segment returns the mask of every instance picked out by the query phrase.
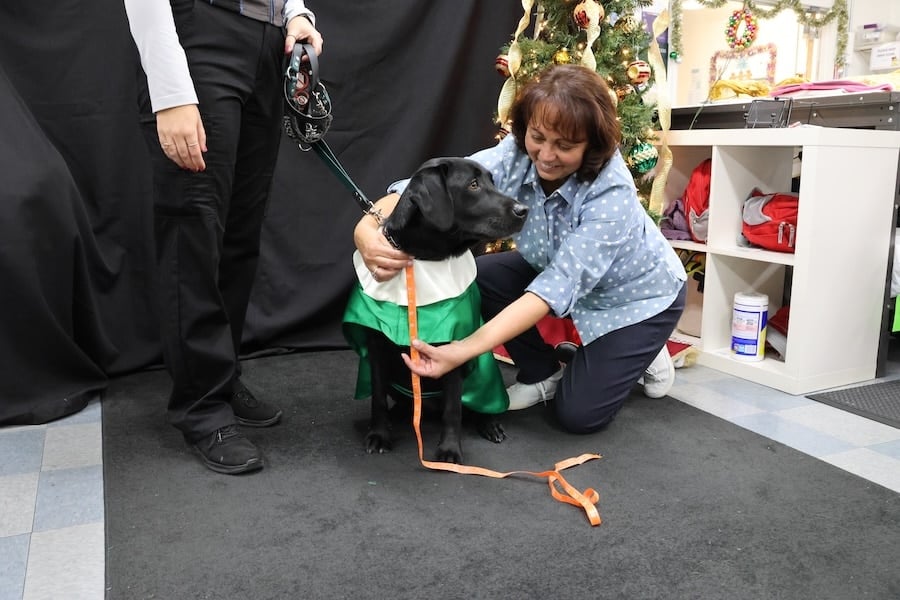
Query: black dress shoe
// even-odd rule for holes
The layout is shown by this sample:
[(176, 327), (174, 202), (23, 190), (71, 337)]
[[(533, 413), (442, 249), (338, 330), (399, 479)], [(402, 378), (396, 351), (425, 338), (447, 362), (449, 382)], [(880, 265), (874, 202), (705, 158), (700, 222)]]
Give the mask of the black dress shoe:
[(226, 474), (237, 474), (257, 470), (263, 468), (262, 456), (257, 448), (233, 425), (228, 425), (199, 440), (192, 445), (199, 453), (204, 464), (213, 471)]
[(238, 424), (251, 427), (266, 427), (276, 424), (284, 413), (280, 408), (257, 399), (250, 390), (246, 388), (240, 380), (234, 380), (233, 392), (230, 403)]

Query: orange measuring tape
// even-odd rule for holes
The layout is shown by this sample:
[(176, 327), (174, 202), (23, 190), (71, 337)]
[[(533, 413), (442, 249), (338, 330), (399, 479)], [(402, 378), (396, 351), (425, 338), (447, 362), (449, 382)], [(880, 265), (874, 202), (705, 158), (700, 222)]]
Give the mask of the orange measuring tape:
[[(522, 471), (499, 472), (481, 467), (434, 461), (424, 460), (422, 436), (420, 430), (422, 403), (421, 381), (417, 374), (411, 372), (413, 396), (413, 424), (418, 446), (418, 456), (421, 464), (427, 468), (435, 470), (449, 471), (461, 474), (479, 475), (494, 478), (504, 478), (515, 475), (521, 475), (545, 479), (548, 483), (551, 494), (555, 500), (583, 508), (592, 526), (600, 525), (602, 521), (596, 506), (600, 496), (592, 487), (581, 492), (568, 483), (560, 472), (570, 467), (579, 465), (588, 461), (602, 458), (599, 454), (587, 453), (557, 462), (552, 470), (538, 472)], [(411, 265), (405, 269), (407, 293), (410, 342), (418, 337), (418, 327), (413, 269)], [(410, 357), (416, 363), (419, 359), (419, 352), (411, 346)]]

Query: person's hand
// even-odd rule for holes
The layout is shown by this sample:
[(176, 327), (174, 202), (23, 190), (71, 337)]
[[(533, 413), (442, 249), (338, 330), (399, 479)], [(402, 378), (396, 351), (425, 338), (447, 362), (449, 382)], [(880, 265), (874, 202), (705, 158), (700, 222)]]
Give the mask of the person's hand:
[(383, 282), (393, 278), (411, 264), (412, 257), (391, 245), (384, 235), (382, 230), (373, 226), (369, 227), (358, 227), (354, 236), (355, 243), (366, 266), (376, 281)]
[(323, 47), (323, 37), (309, 20), (305, 17), (301, 15), (293, 18), (289, 21), (286, 27), (286, 36), (284, 50), (284, 54), (290, 54), (293, 50), (295, 43), (299, 41), (309, 43), (313, 48), (317, 56), (321, 55)]
[(158, 137), (162, 149), (165, 155), (183, 169), (197, 172), (205, 170), (205, 163), (202, 153), (207, 151), (205, 131), (197, 105), (190, 104), (160, 110), (156, 113)]
[(415, 338), (411, 344), (419, 353), (418, 361), (413, 361), (410, 355), (405, 353), (401, 355), (408, 368), (414, 373), (420, 376), (436, 379), (451, 371), (472, 358), (465, 349), (464, 345), (460, 342), (456, 341), (440, 346), (433, 346)]

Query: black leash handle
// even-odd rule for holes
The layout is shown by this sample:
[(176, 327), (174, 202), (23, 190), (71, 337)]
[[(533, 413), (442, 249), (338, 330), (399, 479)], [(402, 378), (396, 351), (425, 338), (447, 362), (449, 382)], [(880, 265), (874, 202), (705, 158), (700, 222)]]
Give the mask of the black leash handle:
[[(312, 46), (308, 44), (295, 43), (285, 74), (285, 97), (289, 107), (303, 114), (309, 107), (297, 105), (297, 91), (298, 78), (305, 73), (310, 79), (302, 90), (309, 102), (315, 100), (307, 95), (315, 93), (320, 82), (317, 56)], [(298, 141), (299, 148), (305, 152), (311, 147), (337, 177), (351, 192), (364, 213), (370, 213), (374, 205), (354, 182), (325, 141), (323, 136), (330, 124), (330, 99), (328, 99), (328, 108), (329, 116), (327, 124), (314, 139), (292, 129), (290, 120), (285, 127), (289, 136)], [(307, 56), (308, 68), (303, 63), (303, 55)], [(328, 96), (323, 87), (322, 95)], [(300, 140), (304, 141), (309, 145), (305, 147)]]

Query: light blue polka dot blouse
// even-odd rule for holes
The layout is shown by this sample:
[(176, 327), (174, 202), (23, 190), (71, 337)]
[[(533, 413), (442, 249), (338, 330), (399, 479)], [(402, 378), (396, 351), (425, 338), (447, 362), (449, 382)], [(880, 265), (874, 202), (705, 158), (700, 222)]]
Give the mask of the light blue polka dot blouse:
[(645, 320), (663, 311), (672, 304), (687, 277), (679, 258), (638, 200), (633, 178), (620, 153), (616, 152), (592, 182), (580, 182), (574, 175), (548, 197), (542, 190), (536, 171), (527, 155), (518, 149), (510, 133), (498, 145), (469, 156), (491, 171), (496, 188), (528, 206), (530, 211), (525, 226), (514, 239), (518, 251), (539, 273), (527, 289), (547, 302), (556, 316), (570, 315), (583, 343), (587, 344), (608, 332)]

